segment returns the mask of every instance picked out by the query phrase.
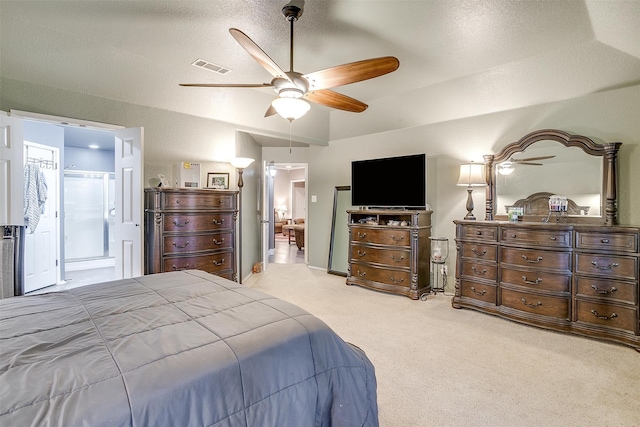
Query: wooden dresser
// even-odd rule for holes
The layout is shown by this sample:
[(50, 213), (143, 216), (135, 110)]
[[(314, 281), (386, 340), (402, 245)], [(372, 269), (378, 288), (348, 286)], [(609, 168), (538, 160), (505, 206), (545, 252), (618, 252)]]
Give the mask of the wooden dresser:
[[(347, 277), (347, 285), (357, 285), (381, 291), (404, 295), (416, 300), (430, 292), (430, 253), (431, 211), (411, 210), (354, 210), (349, 212), (349, 261)], [(398, 221), (398, 225), (390, 225), (390, 222)]]
[(618, 342), (640, 349), (639, 281), (640, 243), (640, 229), (631, 227), (586, 225), (550, 224), (526, 222), (477, 221), (455, 221), (457, 254), (455, 295), (452, 301), (453, 308), (471, 308), (532, 325)]
[(237, 214), (237, 191), (197, 189), (153, 188), (146, 188), (145, 196), (145, 274), (149, 274), (190, 269), (200, 269), (232, 280), (236, 279), (235, 233)]

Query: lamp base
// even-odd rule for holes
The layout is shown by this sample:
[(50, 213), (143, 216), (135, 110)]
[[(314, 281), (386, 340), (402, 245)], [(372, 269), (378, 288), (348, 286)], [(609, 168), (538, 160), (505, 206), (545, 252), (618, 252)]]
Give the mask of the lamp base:
[(472, 188), (470, 185), (467, 190), (468, 191), (468, 195), (466, 204), (467, 214), (464, 218), (466, 220), (476, 220), (476, 219), (472, 212), (474, 208), (474, 205), (472, 195)]

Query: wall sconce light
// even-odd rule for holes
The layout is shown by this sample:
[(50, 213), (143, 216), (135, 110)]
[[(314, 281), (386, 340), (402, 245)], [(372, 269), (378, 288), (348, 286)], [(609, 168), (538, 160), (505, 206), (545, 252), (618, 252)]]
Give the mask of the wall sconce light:
[(476, 219), (472, 212), (474, 208), (472, 193), (473, 187), (478, 186), (486, 186), (487, 184), (484, 173), (484, 164), (470, 162), (466, 164), (460, 165), (460, 174), (457, 186), (467, 186), (468, 195), (466, 204), (467, 214), (464, 218), (466, 220), (474, 220)]
[(238, 209), (239, 213), (238, 218), (238, 276), (238, 283), (242, 284), (242, 189), (244, 185), (243, 176), (243, 170), (249, 166), (254, 162), (254, 159), (248, 158), (238, 157), (231, 160), (230, 162), (233, 167), (237, 169), (238, 175), (238, 186), (239, 190)]

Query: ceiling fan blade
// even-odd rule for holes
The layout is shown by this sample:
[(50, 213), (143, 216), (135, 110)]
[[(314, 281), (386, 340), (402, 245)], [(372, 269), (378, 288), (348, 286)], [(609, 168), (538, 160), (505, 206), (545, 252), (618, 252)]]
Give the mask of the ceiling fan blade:
[(327, 106), (329, 107), (351, 112), (364, 112), (368, 107), (368, 105), (355, 99), (331, 90), (326, 89), (324, 90), (317, 90), (308, 92), (304, 98), (310, 101)]
[(519, 159), (510, 159), (514, 162), (524, 162), (528, 161), (539, 160), (550, 159), (555, 157), (555, 155), (551, 155), (547, 156), (544, 156), (534, 157)]
[(534, 165), (541, 166), (544, 164), (540, 163), (523, 162), (517, 162), (518, 165)]
[(395, 71), (399, 66), (399, 62), (397, 58), (390, 56), (358, 61), (333, 67), (303, 75), (309, 82), (310, 86), (310, 90), (319, 90), (326, 89), (357, 82), (377, 77)]
[(239, 30), (232, 27), (229, 31), (239, 44), (274, 77), (278, 77), (290, 80), (286, 73), (251, 39), (246, 34)]
[(277, 112), (274, 107), (270, 104), (266, 112), (265, 113), (264, 118), (269, 117), (274, 115), (278, 113)]
[(195, 83), (181, 83), (180, 86), (191, 87), (202, 87), (225, 88), (250, 88), (269, 87), (273, 87), (274, 85), (270, 83), (248, 84), (217, 84)]

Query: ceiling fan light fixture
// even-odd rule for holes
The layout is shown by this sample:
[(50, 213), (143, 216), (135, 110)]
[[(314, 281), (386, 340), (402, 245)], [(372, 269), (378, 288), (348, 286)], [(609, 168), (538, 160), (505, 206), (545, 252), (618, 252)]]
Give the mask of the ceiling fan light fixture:
[(310, 104), (302, 98), (290, 97), (282, 97), (282, 93), (281, 96), (272, 101), (272, 106), (280, 116), (290, 121), (295, 120), (305, 115), (310, 110)]
[(498, 173), (502, 175), (510, 175), (514, 170), (513, 165), (510, 163), (506, 163), (498, 165)]

